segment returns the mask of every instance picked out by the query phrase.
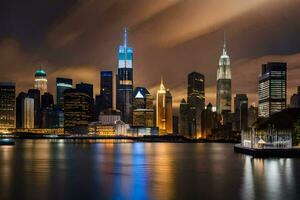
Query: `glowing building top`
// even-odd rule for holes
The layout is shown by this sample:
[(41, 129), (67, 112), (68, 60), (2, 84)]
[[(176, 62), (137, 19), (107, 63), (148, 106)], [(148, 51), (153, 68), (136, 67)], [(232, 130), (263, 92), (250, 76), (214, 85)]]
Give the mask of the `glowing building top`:
[(231, 79), (231, 74), (230, 63), (230, 59), (228, 53), (227, 55), (226, 42), (226, 37), (224, 32), (224, 43), (222, 55), (220, 56), (219, 63), (219, 67), (217, 73), (217, 80), (220, 79)]
[(119, 46), (119, 59), (118, 68), (132, 68), (133, 53), (133, 49), (131, 47), (127, 46), (127, 28), (125, 28), (124, 31), (124, 44)]
[(46, 91), (47, 93), (47, 77), (45, 71), (41, 68), (39, 68), (35, 73), (35, 79), (34, 88), (40, 90), (41, 95), (43, 95)]

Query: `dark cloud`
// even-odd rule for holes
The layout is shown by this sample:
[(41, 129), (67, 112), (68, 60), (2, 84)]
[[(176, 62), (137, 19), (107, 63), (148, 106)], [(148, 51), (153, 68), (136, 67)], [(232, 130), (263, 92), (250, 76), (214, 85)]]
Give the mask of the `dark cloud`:
[(206, 96), (207, 102), (215, 102), (215, 86), (217, 65), (223, 43), (223, 31), (226, 30), (228, 49), (231, 58), (233, 78), (233, 93), (248, 92), (251, 102), (256, 102), (257, 79), (260, 72), (261, 64), (270, 61), (287, 61), (289, 66), (289, 93), (294, 90), (298, 83), (299, 70), (300, 34), (299, 10), (300, 2), (296, 0), (253, 0), (249, 1), (239, 0), (103, 0), (88, 0), (82, 1), (70, 0), (52, 1), (28, 2), (20, 14), (12, 15), (21, 8), (12, 2), (8, 6), (8, 10), (3, 13), (5, 20), (0, 20), (0, 25), (5, 28), (0, 37), (0, 56), (1, 80), (11, 79), (18, 82), (18, 90), (24, 90), (33, 84), (33, 74), (40, 64), (44, 64), (49, 77), (49, 87), (51, 92), (55, 93), (54, 82), (56, 76), (64, 76), (71, 77), (78, 81), (86, 81), (94, 84), (96, 94), (99, 87), (99, 70), (110, 69), (117, 71), (117, 54), (118, 46), (122, 41), (122, 31), (125, 26), (129, 27), (129, 44), (134, 47), (134, 85), (139, 86), (146, 86), (155, 94), (161, 75), (163, 75), (167, 86), (172, 91), (176, 106), (186, 94), (187, 74), (192, 71), (197, 71), (206, 75)]

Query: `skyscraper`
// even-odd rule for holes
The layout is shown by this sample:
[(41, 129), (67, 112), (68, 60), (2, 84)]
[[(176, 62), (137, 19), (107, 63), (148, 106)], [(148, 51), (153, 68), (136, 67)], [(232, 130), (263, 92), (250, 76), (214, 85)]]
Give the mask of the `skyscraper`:
[(54, 106), (54, 102), (53, 95), (47, 92), (45, 93), (41, 96), (41, 106), (42, 110), (44, 108), (53, 108)]
[(65, 90), (64, 95), (64, 130), (66, 134), (86, 134), (88, 131), (88, 125), (91, 119), (90, 107), (91, 97), (88, 93), (80, 89), (75, 88), (77, 89), (69, 89)]
[(201, 113), (204, 109), (205, 105), (205, 90), (204, 92), (205, 86), (205, 82), (204, 75), (201, 74), (196, 72), (193, 72), (188, 75), (188, 85), (187, 102), (189, 106), (189, 116), (188, 114), (189, 120), (189, 134), (191, 138), (201, 138)]
[(181, 104), (180, 102), (179, 113), (179, 134), (186, 137), (190, 138), (188, 126), (188, 115), (189, 107), (185, 100), (186, 99), (182, 99)]
[(16, 100), (16, 128), (24, 128), (24, 123), (23, 125), (24, 119), (23, 121), (24, 113), (24, 101), (27, 96), (27, 94), (23, 92), (20, 92), (17, 97)]
[(93, 85), (88, 83), (84, 83), (82, 82), (78, 84), (76, 84), (76, 89), (80, 90), (80, 91), (84, 92), (90, 96), (92, 100), (94, 96), (93, 93)]
[(259, 117), (268, 117), (274, 113), (278, 112), (286, 108), (286, 97), (287, 79), (286, 81), (287, 73), (287, 63), (274, 62), (270, 62), (262, 65), (262, 72), (259, 78)]
[[(40, 127), (41, 117), (41, 105), (40, 107), (41, 101), (40, 90), (38, 89), (29, 89), (27, 95), (27, 97), (34, 99), (34, 128), (38, 128)], [(31, 104), (31, 100), (27, 100), (30, 101), (30, 105)]]
[(54, 117), (55, 117), (53, 113), (54, 103), (53, 95), (47, 92), (41, 96), (41, 128), (51, 128), (52, 126), (52, 122)]
[(27, 96), (26, 98), (25, 96), (24, 103), (23, 120), (23, 128), (36, 128), (35, 119), (35, 102), (34, 104), (35, 99), (31, 97)]
[(236, 94), (235, 98), (234, 99), (234, 113), (235, 117), (234, 118), (235, 130), (240, 131), (246, 131), (248, 128), (248, 98), (246, 94)]
[(161, 79), (161, 82), (159, 90), (157, 91), (156, 102), (156, 125), (159, 129), (159, 134), (163, 135), (164, 134), (172, 133), (173, 131), (173, 120), (172, 101), (172, 97), (170, 91), (165, 89), (165, 87), (163, 83), (163, 79)]
[(40, 93), (41, 95), (45, 93), (46, 91), (47, 93), (47, 77), (45, 71), (40, 68), (41, 69), (38, 69), (35, 73), (35, 79), (34, 88), (40, 90)]
[(133, 126), (148, 127), (153, 127), (154, 125), (154, 114), (153, 99), (151, 95), (147, 89), (143, 87), (136, 87), (134, 91), (133, 106)]
[(213, 130), (217, 128), (219, 124), (220, 119), (219, 118), (220, 115), (213, 111), (213, 107), (211, 103), (209, 103), (206, 107), (206, 109), (202, 111), (201, 116), (201, 126), (202, 138), (206, 138), (214, 136), (213, 135)]
[(98, 117), (100, 113), (108, 109), (112, 109), (113, 107), (113, 72), (111, 71), (101, 71), (100, 74), (100, 94), (96, 96), (96, 116)]
[(69, 89), (73, 87), (72, 83), (72, 79), (67, 78), (63, 78), (60, 77), (56, 78), (56, 103), (58, 108), (63, 108), (64, 100), (64, 91), (67, 89)]
[(0, 130), (2, 129), (6, 130), (15, 128), (16, 127), (15, 104), (15, 97), (16, 99), (15, 90), (15, 84), (13, 83), (7, 83), (1, 82), (0, 85)]
[(248, 127), (252, 127), (252, 126), (257, 119), (258, 117), (258, 107), (256, 107), (252, 105), (248, 108)]
[(133, 58), (133, 50), (131, 47), (127, 46), (127, 29), (125, 29), (124, 34), (124, 44), (119, 46), (119, 53), (118, 72), (116, 82), (116, 102), (117, 110), (118, 108), (121, 112), (121, 117), (124, 122), (130, 124), (132, 124), (132, 110), (133, 88), (133, 70), (132, 66)]
[(219, 64), (217, 72), (217, 100), (216, 105), (218, 114), (225, 114), (230, 112), (231, 110), (231, 95), (232, 97), (231, 88), (231, 77), (230, 60), (229, 56), (227, 54), (225, 37), (224, 36), (224, 41), (223, 52), (219, 60)]

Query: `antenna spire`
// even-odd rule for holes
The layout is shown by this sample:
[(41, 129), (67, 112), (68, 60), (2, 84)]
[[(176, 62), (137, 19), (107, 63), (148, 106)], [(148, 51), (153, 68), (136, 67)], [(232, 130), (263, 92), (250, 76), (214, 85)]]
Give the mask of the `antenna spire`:
[(126, 48), (127, 44), (127, 27), (125, 27), (124, 32), (124, 45)]
[(226, 47), (226, 32), (224, 29), (224, 38), (223, 51), (223, 55), (226, 55), (227, 54)]

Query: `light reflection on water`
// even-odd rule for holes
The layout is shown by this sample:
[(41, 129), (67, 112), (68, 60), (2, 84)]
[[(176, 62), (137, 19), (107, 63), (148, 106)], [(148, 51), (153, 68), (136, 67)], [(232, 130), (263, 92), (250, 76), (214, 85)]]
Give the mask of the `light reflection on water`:
[(299, 199), (300, 161), (299, 159), (254, 159), (248, 156), (233, 153), (232, 144), (184, 144), (162, 143), (134, 143), (126, 141), (105, 140), (101, 141), (92, 140), (86, 141), (41, 140), (20, 140), (13, 146), (0, 146), (0, 199), (142, 199), (270, 199)]

